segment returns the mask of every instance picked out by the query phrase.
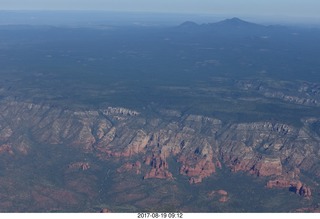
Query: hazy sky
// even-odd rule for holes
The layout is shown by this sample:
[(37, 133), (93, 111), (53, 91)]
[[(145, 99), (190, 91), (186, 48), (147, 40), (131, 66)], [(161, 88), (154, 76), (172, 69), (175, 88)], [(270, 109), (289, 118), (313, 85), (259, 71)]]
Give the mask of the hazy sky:
[(0, 9), (36, 9), (57, 10), (61, 9), (70, 10), (70, 9), (77, 10), (97, 10), (120, 11), (136, 11), (159, 12), (202, 13), (230, 14), (239, 15), (247, 15), (251, 16), (258, 15), (262, 16), (287, 17), (301, 17), (320, 18), (320, 0), (0, 0)]

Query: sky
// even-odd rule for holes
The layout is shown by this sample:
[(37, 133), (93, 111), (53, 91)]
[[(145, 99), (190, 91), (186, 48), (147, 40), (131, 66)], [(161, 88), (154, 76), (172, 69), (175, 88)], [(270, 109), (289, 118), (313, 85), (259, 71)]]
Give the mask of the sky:
[(167, 12), (172, 13), (176, 12), (183, 13), (209, 13), (224, 14), (247, 15), (294, 17), (309, 17), (320, 18), (320, 0), (0, 0), (0, 10), (82, 10), (96, 10), (119, 11), (131, 11), (136, 12), (140, 11), (145, 12)]

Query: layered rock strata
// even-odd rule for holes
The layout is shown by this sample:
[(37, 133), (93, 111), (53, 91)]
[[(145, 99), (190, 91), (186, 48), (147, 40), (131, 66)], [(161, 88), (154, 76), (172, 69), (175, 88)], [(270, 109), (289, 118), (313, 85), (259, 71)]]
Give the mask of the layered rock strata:
[[(16, 153), (27, 154), (32, 147), (33, 142), (40, 144), (63, 144), (79, 148), (87, 153), (93, 153), (101, 159), (111, 159), (115, 160), (124, 159), (126, 163), (118, 168), (119, 173), (130, 171), (143, 175), (145, 179), (153, 178), (174, 180), (169, 160), (172, 159), (177, 161), (180, 173), (188, 177), (190, 183), (200, 183), (206, 178), (215, 173), (217, 169), (226, 166), (235, 172), (243, 171), (261, 177), (272, 178), (284, 176), (288, 182), (283, 180), (269, 181), (267, 187), (286, 187), (295, 186), (297, 193), (305, 197), (311, 197), (311, 188), (302, 182), (302, 187), (291, 183), (300, 181), (301, 171), (313, 175), (318, 179), (320, 175), (320, 165), (318, 161), (320, 157), (320, 138), (319, 133), (312, 130), (313, 124), (320, 122), (320, 118), (308, 118), (303, 121), (304, 125), (299, 128), (286, 124), (274, 122), (226, 123), (217, 119), (198, 115), (191, 115), (179, 113), (168, 113), (164, 110), (159, 111), (159, 116), (147, 116), (137, 111), (123, 108), (109, 107), (105, 109), (89, 110), (75, 110), (46, 105), (22, 102), (3, 100), (0, 105), (1, 116), (0, 121), (0, 154), (12, 154)], [(71, 164), (72, 168), (88, 169), (90, 166), (84, 163)]]

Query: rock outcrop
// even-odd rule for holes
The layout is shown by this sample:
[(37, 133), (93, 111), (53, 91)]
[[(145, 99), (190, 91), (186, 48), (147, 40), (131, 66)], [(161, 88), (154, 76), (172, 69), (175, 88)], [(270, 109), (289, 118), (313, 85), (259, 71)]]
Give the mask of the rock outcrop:
[(224, 190), (214, 190), (208, 193), (208, 197), (211, 199), (214, 198), (218, 198), (218, 201), (222, 203), (228, 202), (229, 200), (228, 192)]
[(312, 195), (311, 190), (310, 188), (305, 185), (302, 185), (301, 188), (298, 188), (297, 186), (296, 190), (298, 194), (306, 198), (311, 198)]
[(218, 192), (216, 193), (223, 196), (227, 196), (228, 195), (227, 191), (223, 190), (219, 190), (215, 192)]
[(8, 144), (4, 144), (0, 146), (0, 154), (7, 153), (11, 155), (15, 154), (14, 153), (12, 149), (12, 146)]
[(268, 181), (266, 187), (269, 188), (287, 188), (291, 191), (294, 192), (299, 195), (309, 199), (312, 197), (311, 188), (301, 182), (302, 181), (297, 180), (282, 178), (281, 179), (277, 179)]
[(149, 166), (151, 166), (151, 170), (144, 176), (144, 179), (152, 178), (165, 179), (173, 179), (173, 177), (172, 173), (169, 172), (168, 168), (168, 164), (164, 158), (159, 155), (154, 155), (151, 157), (152, 156), (148, 156), (145, 160), (145, 164)]
[(130, 116), (135, 116), (140, 114), (139, 112), (132, 110), (121, 107), (108, 107), (107, 109), (102, 111), (105, 115), (115, 116), (116, 115), (121, 114), (119, 115)]

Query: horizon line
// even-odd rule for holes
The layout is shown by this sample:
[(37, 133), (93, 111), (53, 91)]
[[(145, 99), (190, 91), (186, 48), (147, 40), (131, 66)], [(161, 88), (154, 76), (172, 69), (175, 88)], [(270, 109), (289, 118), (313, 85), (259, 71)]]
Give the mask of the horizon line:
[(0, 13), (11, 13), (9, 12), (16, 13), (28, 13), (32, 12), (37, 13), (45, 12), (54, 13), (60, 13), (58, 12), (64, 13), (68, 12), (75, 13), (101, 13), (124, 14), (137, 14), (160, 15), (183, 15), (187, 16), (188, 15), (192, 16), (207, 17), (213, 17), (221, 19), (240, 18), (245, 21), (258, 22), (277, 24), (296, 25), (305, 25), (320, 26), (320, 20), (316, 17), (299, 16), (285, 15), (274, 17), (276, 16), (266, 15), (239, 14), (231, 13), (220, 13), (198, 12), (191, 12), (183, 11), (185, 12), (161, 11), (137, 11), (117, 10), (95, 9), (0, 9)]

